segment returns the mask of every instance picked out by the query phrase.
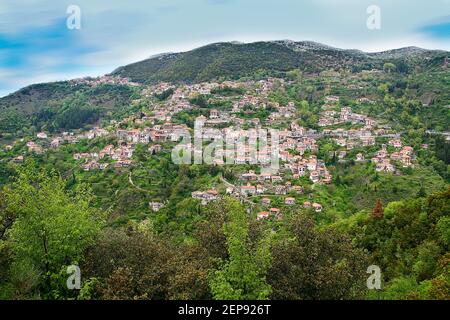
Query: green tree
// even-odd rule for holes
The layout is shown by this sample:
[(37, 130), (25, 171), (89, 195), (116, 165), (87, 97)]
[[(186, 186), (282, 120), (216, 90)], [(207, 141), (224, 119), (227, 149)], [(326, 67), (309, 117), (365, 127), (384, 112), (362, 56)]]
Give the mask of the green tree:
[(49, 173), (36, 170), (32, 162), (28, 162), (24, 167), (18, 169), (18, 177), (11, 187), (5, 190), (6, 211), (15, 213), (16, 217), (14, 222), (6, 234), (6, 244), (11, 247), (13, 256), (11, 269), (20, 270), (40, 276), (37, 290), (41, 289), (44, 293), (51, 285), (52, 275), (58, 274), (64, 266), (79, 263), (83, 257), (83, 252), (93, 241), (104, 221), (104, 214), (90, 206), (93, 197), (90, 191), (83, 186), (79, 187), (74, 191), (66, 190), (65, 181), (54, 172)]
[(385, 63), (383, 67), (383, 70), (388, 73), (390, 73), (396, 69), (396, 68), (395, 64), (391, 63)]
[(255, 248), (250, 245), (249, 234), (249, 226), (244, 208), (235, 200), (228, 199), (225, 204), (227, 211), (229, 215), (230, 221), (224, 225), (224, 232), (226, 236), (229, 256), (229, 260), (223, 263), (222, 267), (211, 273), (210, 280), (210, 286), (214, 299), (223, 300), (241, 299), (256, 300), (267, 299), (271, 292), (271, 287), (266, 281), (266, 274), (271, 261), (270, 254), (270, 236), (263, 237)]

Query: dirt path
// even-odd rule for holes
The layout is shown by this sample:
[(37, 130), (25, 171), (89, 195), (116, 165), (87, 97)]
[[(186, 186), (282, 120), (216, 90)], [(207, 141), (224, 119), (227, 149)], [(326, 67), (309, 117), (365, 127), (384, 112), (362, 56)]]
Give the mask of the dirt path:
[(130, 170), (128, 179), (130, 184), (136, 189), (143, 192), (149, 193), (152, 191), (146, 190), (136, 185), (135, 184), (132, 179), (132, 170), (131, 172)]

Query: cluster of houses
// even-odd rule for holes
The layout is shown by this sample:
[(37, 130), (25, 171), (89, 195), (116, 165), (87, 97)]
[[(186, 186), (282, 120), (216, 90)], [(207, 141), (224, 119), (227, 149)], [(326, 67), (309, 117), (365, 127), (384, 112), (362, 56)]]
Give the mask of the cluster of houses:
[(276, 110), (276, 112), (272, 112), (269, 117), (268, 120), (268, 124), (271, 124), (278, 120), (283, 119), (292, 119), (295, 115), (297, 111), (293, 102), (289, 102), (287, 106), (280, 106), (279, 104), (275, 104), (274, 107)]
[(152, 127), (147, 127), (143, 129), (132, 129), (128, 130), (120, 129), (116, 131), (116, 135), (119, 140), (125, 141), (136, 144), (138, 143), (161, 142), (169, 141), (176, 142), (188, 131), (188, 127), (184, 124), (178, 124), (166, 123), (162, 125), (156, 125)]
[(140, 86), (140, 84), (130, 81), (130, 79), (122, 77), (116, 76), (107, 75), (103, 76), (94, 78), (90, 77), (75, 79), (70, 81), (71, 85), (76, 86), (83, 85), (87, 85), (92, 87), (96, 87), (102, 85), (108, 84), (113, 85), (136, 86)]
[(127, 167), (131, 165), (132, 163), (133, 148), (127, 145), (122, 145), (116, 148), (112, 145), (108, 145), (99, 152), (83, 153), (77, 153), (73, 155), (73, 158), (78, 161), (79, 160), (85, 160), (85, 162), (82, 166), (85, 171), (88, 171), (96, 169), (104, 170), (108, 167), (108, 163), (100, 163), (98, 162), (106, 157), (110, 157), (111, 159), (117, 161), (113, 164), (115, 168)]
[(230, 123), (237, 123), (238, 119), (239, 119), (225, 111), (220, 111), (216, 109), (212, 109), (210, 110), (209, 119), (204, 116), (199, 116), (196, 121), (200, 121), (205, 125), (212, 126), (210, 127), (218, 126)]
[(359, 114), (352, 112), (351, 107), (342, 107), (339, 113), (333, 110), (328, 110), (321, 112), (318, 124), (319, 127), (331, 126), (333, 125), (349, 123), (356, 124), (361, 124), (370, 127), (374, 126), (377, 122), (375, 120), (364, 115)]
[(241, 175), (241, 179), (244, 183), (239, 187), (228, 190), (230, 194), (235, 194), (239, 196), (261, 196), (265, 194), (284, 195), (292, 191), (293, 191), (301, 195), (304, 191), (303, 187), (299, 186), (292, 185), (291, 181), (284, 182), (282, 177), (278, 175), (273, 175), (267, 172), (262, 172), (261, 174), (257, 174), (251, 170), (249, 172)]
[(232, 113), (237, 113), (244, 109), (244, 107), (249, 106), (251, 106), (259, 108), (265, 108), (266, 106), (266, 101), (262, 101), (260, 97), (256, 96), (253, 96), (245, 94), (239, 101), (236, 101), (233, 105)]
[[(281, 211), (279, 208), (271, 208), (266, 211), (261, 211), (257, 213), (257, 220), (267, 219), (268, 218), (272, 216), (276, 218), (276, 219), (280, 219), (282, 218), (281, 213), (280, 215)], [(307, 209), (312, 208), (316, 213), (322, 212), (323, 208), (321, 204), (315, 202), (305, 201), (302, 206), (302, 208)], [(290, 197), (286, 197), (284, 201), (285, 205), (286, 205), (290, 206), (295, 204), (295, 198)], [(262, 204), (265, 206), (270, 206), (270, 199), (266, 198), (262, 198)]]
[(323, 160), (319, 159), (315, 155), (311, 155), (308, 159), (301, 159), (300, 161), (288, 164), (288, 168), (290, 168), (294, 178), (300, 177), (304, 176), (309, 173), (309, 179), (314, 183), (327, 184), (331, 184), (332, 180), (332, 176), (327, 169)]
[(285, 79), (275, 78), (267, 78), (269, 79), (265, 79), (258, 81), (258, 87), (256, 90), (257, 93), (261, 95), (266, 95), (271, 91), (273, 90), (276, 85), (281, 86), (279, 87), (284, 87), (285, 83)]
[(356, 147), (362, 146), (364, 147), (371, 146), (376, 144), (375, 139), (374, 137), (370, 137), (366, 138), (356, 139), (336, 138), (332, 140), (340, 147), (344, 147), (346, 150), (351, 150), (355, 148)]
[(191, 193), (192, 198), (200, 200), (202, 205), (206, 205), (212, 201), (214, 201), (218, 199), (219, 195), (218, 191), (214, 189), (209, 189), (211, 190), (203, 191), (196, 191)]
[(376, 171), (381, 172), (395, 172), (395, 167), (391, 160), (397, 161), (401, 163), (404, 167), (408, 167), (412, 166), (413, 154), (413, 148), (409, 146), (405, 146), (402, 148), (400, 140), (392, 140), (388, 143), (396, 148), (401, 148), (401, 150), (389, 154), (386, 145), (383, 145), (381, 150), (378, 151), (372, 159), (372, 162), (376, 164)]

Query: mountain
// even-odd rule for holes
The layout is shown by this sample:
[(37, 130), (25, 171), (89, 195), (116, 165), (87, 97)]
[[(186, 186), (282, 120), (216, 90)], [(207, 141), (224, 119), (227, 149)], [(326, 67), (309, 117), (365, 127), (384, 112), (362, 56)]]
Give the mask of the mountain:
[(382, 68), (385, 62), (399, 62), (413, 64), (421, 63), (427, 58), (435, 58), (442, 59), (448, 52), (421, 49), (412, 47), (376, 53), (367, 53), (356, 50), (345, 50), (309, 41), (297, 42), (286, 40), (279, 41), (246, 43), (215, 43), (186, 52), (161, 55), (118, 68), (111, 74), (129, 78), (134, 81), (142, 83), (149, 83), (157, 81), (184, 82), (197, 82), (223, 78), (237, 78), (252, 75), (256, 72), (265, 72), (271, 74), (278, 74), (294, 69), (299, 69), (305, 72), (318, 72), (330, 69), (344, 69), (357, 70), (377, 68)]
[(301, 69), (307, 71), (318, 71), (322, 68), (329, 68), (338, 67), (343, 63), (365, 63), (361, 58), (351, 53), (323, 46), (307, 46), (309, 43), (295, 43), (283, 41), (261, 42), (244, 44), (234, 43), (215, 43), (187, 52), (165, 55), (128, 65), (117, 69), (111, 74), (129, 78), (134, 81), (145, 83), (157, 81), (188, 82), (195, 82), (206, 81), (219, 78), (237, 78), (251, 75), (259, 71), (274, 73), (284, 72), (294, 69)]

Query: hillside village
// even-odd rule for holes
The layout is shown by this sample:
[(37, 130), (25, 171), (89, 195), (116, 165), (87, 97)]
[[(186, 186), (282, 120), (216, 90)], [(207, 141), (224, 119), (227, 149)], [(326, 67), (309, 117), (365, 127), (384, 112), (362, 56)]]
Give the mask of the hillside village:
[[(200, 107), (192, 103), (194, 98), (209, 95), (216, 101), (229, 102), (232, 108), (223, 109), (213, 108), (196, 117), (194, 123), (202, 126), (202, 139), (232, 138), (235, 143), (242, 137), (249, 137), (249, 129), (260, 130), (278, 128), (279, 146), (278, 155), (280, 163), (279, 173), (268, 173), (264, 168), (270, 165), (272, 151), (270, 146), (261, 146), (254, 152), (261, 167), (258, 173), (253, 170), (241, 173), (235, 185), (225, 181), (225, 193), (240, 199), (260, 199), (260, 208), (268, 209), (257, 213), (258, 219), (274, 216), (281, 217), (280, 208), (270, 207), (270, 196), (282, 197), (284, 205), (289, 206), (296, 204), (295, 194), (300, 195), (304, 192), (304, 183), (315, 185), (329, 185), (333, 183), (333, 176), (329, 171), (324, 160), (318, 157), (320, 141), (329, 140), (336, 148), (327, 152), (338, 161), (373, 162), (377, 172), (399, 174), (398, 167), (416, 167), (414, 150), (418, 148), (425, 149), (427, 145), (415, 146), (403, 145), (400, 133), (394, 131), (386, 122), (355, 112), (348, 106), (341, 106), (339, 96), (331, 95), (324, 98), (317, 125), (313, 128), (301, 126), (296, 120), (297, 110), (295, 102), (289, 102), (285, 105), (271, 101), (268, 97), (274, 88), (282, 88), (286, 83), (285, 79), (270, 78), (259, 81), (226, 81), (221, 83), (211, 82), (189, 85), (176, 85), (164, 82), (143, 88), (141, 98), (133, 103), (150, 102), (148, 110), (113, 121), (102, 127), (95, 127), (87, 131), (71, 131), (54, 134), (39, 132), (33, 139), (21, 140), (15, 143), (26, 142), (27, 153), (16, 156), (10, 160), (21, 164), (29, 153), (41, 154), (50, 149), (56, 149), (65, 144), (76, 144), (81, 141), (102, 138), (112, 138), (114, 142), (99, 149), (73, 154), (73, 158), (84, 171), (128, 168), (137, 165), (133, 156), (137, 145), (145, 145), (150, 154), (169, 152), (173, 145), (179, 144), (184, 134), (192, 132), (193, 128), (177, 120), (177, 114), (194, 110)], [(247, 144), (243, 149), (234, 147), (234, 143), (231, 149), (218, 150), (214, 157), (214, 165), (224, 165), (226, 157), (233, 156), (235, 166), (250, 164), (253, 148)], [(221, 194), (215, 185), (209, 190), (199, 190), (192, 193), (192, 198), (197, 199), (204, 205), (219, 198)], [(74, 80), (74, 84), (87, 83), (94, 86), (105, 82), (126, 85), (137, 85), (125, 79), (116, 79), (110, 76), (100, 79)], [(325, 209), (322, 204), (303, 200), (299, 205), (305, 208), (312, 208), (318, 213)], [(158, 211), (164, 206), (162, 202), (154, 201), (149, 204), (152, 211)], [(259, 110), (270, 110), (266, 118), (250, 117)], [(186, 152), (195, 153), (192, 142), (180, 145)], [(373, 104), (372, 100), (361, 96), (358, 102)], [(361, 151), (351, 157), (347, 155), (355, 148)], [(219, 94), (228, 90), (234, 93), (231, 97)], [(154, 98), (165, 94), (169, 97), (162, 101)], [(380, 146), (378, 152), (368, 151), (374, 146)], [(12, 150), (15, 144), (4, 146), (5, 150)]]

